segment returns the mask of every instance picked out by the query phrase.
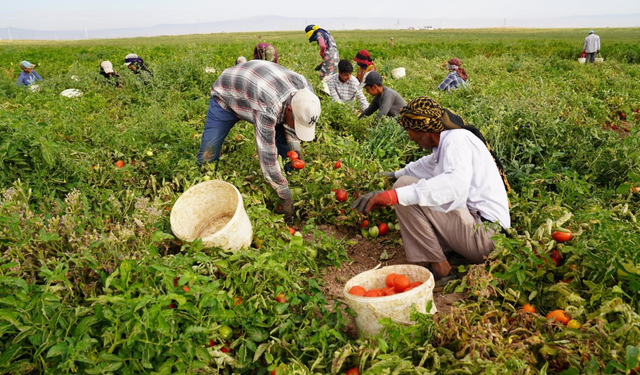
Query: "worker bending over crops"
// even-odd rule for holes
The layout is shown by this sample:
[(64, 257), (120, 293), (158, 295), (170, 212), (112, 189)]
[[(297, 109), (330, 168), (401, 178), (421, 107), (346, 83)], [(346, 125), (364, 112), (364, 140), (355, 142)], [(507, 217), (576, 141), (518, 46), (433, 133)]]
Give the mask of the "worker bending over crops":
[(253, 58), (255, 60), (263, 60), (278, 63), (278, 56), (277, 51), (274, 46), (268, 43), (258, 43), (254, 49)]
[(370, 105), (364, 95), (357, 79), (352, 76), (353, 66), (349, 60), (340, 60), (338, 66), (339, 72), (328, 77), (326, 82), (329, 89), (329, 93), (333, 101), (340, 103), (347, 103), (352, 104), (357, 100), (361, 110), (363, 111)]
[(445, 254), (445, 249), (451, 250), (474, 263), (482, 263), (494, 248), (493, 235), (511, 226), (507, 193), (510, 189), (502, 165), (488, 145), (481, 133), (474, 127), (466, 125), (463, 120), (428, 97), (418, 97), (410, 102), (401, 112), (399, 123), (408, 131), (410, 139), (426, 150), (432, 150), (431, 154), (409, 164), (396, 172), (382, 172), (391, 179), (396, 180), (392, 190), (371, 192), (355, 200), (353, 207), (363, 214), (375, 208), (394, 205), (400, 226), (407, 259), (414, 263), (428, 263), (437, 280), (450, 278), (451, 267)]
[(315, 136), (315, 127), (321, 112), (320, 102), (309, 83), (303, 76), (274, 63), (258, 60), (254, 60), (226, 69), (212, 86), (209, 107), (197, 159), (200, 164), (218, 160), (223, 142), (231, 129), (239, 120), (246, 120), (254, 125), (258, 159), (265, 178), (275, 190), (282, 201), (281, 208), (276, 213), (283, 213), (287, 219), (294, 216), (293, 202), (287, 180), (281, 170), (277, 159), (278, 155), (285, 157), (291, 149), (301, 155), (300, 141), (312, 141)]
[(461, 86), (465, 85), (465, 84), (468, 79), (468, 75), (466, 70), (461, 67), (462, 63), (459, 58), (452, 58), (447, 62), (446, 66), (449, 71), (449, 73), (438, 87), (439, 90), (443, 90), (447, 91), (454, 90)]
[(20, 73), (16, 83), (17, 86), (29, 86), (33, 84), (38, 80), (42, 80), (42, 78), (35, 70), (35, 65), (25, 60), (18, 64), (22, 71)]
[(152, 72), (148, 69), (144, 62), (142, 58), (141, 58), (136, 54), (131, 53), (131, 54), (126, 55), (125, 60), (125, 66), (126, 66), (139, 77), (140, 77), (143, 83), (148, 84), (153, 76)]
[(335, 41), (329, 32), (315, 25), (308, 25), (305, 29), (306, 34), (310, 43), (317, 42), (320, 48), (320, 55), (323, 60), (314, 70), (320, 71), (320, 80), (323, 80), (338, 70), (339, 54)]
[(374, 97), (371, 102), (368, 108), (364, 109), (359, 118), (367, 117), (378, 111), (375, 121), (379, 121), (384, 116), (394, 117), (398, 115), (400, 111), (406, 104), (403, 98), (394, 90), (383, 85), (382, 76), (375, 71), (371, 71), (366, 76), (364, 82), (364, 87), (367, 92)]

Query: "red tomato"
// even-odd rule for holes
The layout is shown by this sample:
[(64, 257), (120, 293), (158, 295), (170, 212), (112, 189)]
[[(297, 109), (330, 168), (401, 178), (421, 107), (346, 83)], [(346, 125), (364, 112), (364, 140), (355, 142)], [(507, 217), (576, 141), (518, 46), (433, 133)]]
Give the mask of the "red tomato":
[(304, 168), (305, 167), (305, 163), (304, 161), (300, 159), (297, 159), (292, 162), (292, 167), (299, 170)]
[(387, 234), (388, 232), (388, 225), (385, 223), (380, 223), (378, 226), (379, 231), (379, 235), (381, 235), (382, 236)]
[(336, 199), (341, 202), (345, 202), (347, 199), (348, 195), (345, 189), (341, 189), (336, 192)]
[(552, 237), (555, 241), (560, 242), (565, 242), (570, 240), (573, 236), (571, 232), (571, 231), (566, 232), (560, 231), (556, 231), (552, 233)]
[(125, 161), (119, 160), (115, 163), (115, 165), (117, 168), (121, 168), (124, 167), (125, 163), (123, 162)]
[(356, 285), (358, 286), (353, 286), (349, 291), (350, 294), (358, 296), (363, 296), (366, 294), (366, 290), (361, 286), (360, 286)]
[(394, 273), (390, 273), (392, 274), (387, 275), (385, 279), (385, 283), (387, 287), (393, 287), (394, 285), (394, 278), (398, 275)]
[(292, 150), (288, 152), (287, 155), (291, 160), (295, 160), (299, 159), (299, 157), (298, 153)]
[(350, 369), (344, 374), (349, 375), (360, 375), (360, 373), (358, 367), (355, 367)]
[(414, 281), (416, 282), (412, 282), (410, 285), (411, 288), (415, 288), (423, 284), (423, 282), (419, 281)]
[(562, 257), (558, 251), (559, 250), (553, 250), (550, 255), (551, 259), (555, 261), (556, 266), (562, 263), (563, 258)]
[(339, 160), (337, 161), (336, 161), (334, 165), (334, 169), (342, 168), (341, 167), (341, 161)]
[(364, 297), (378, 297), (379, 295), (379, 290), (377, 289), (371, 289), (365, 293)]
[(178, 276), (173, 279), (173, 284), (175, 288), (176, 286), (177, 288), (178, 284), (180, 277)]
[(361, 224), (360, 225), (361, 228), (366, 228), (369, 224), (368, 220), (363, 220)]
[(288, 231), (289, 231), (291, 235), (294, 235), (296, 231), (294, 228), (290, 227), (288, 227)]
[(191, 289), (187, 286), (183, 286), (182, 288), (185, 292), (189, 292), (190, 290)]
[(395, 291), (399, 293), (400, 293), (406, 290), (405, 289), (409, 288), (411, 283), (409, 279), (406, 276), (402, 275), (398, 275), (393, 279)]
[(396, 294), (395, 290), (393, 286), (389, 287), (387, 287), (383, 289), (383, 291), (386, 297), (387, 296)]
[(277, 295), (276, 300), (279, 303), (285, 303), (287, 302), (284, 294), (282, 293), (281, 293)]

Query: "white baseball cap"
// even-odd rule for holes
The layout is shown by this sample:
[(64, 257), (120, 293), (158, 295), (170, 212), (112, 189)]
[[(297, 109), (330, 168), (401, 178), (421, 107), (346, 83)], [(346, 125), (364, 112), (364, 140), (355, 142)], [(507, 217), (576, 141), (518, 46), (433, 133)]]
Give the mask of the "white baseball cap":
[(306, 88), (297, 91), (294, 95), (291, 102), (291, 106), (295, 122), (295, 131), (298, 138), (303, 141), (312, 141), (315, 137), (315, 127), (321, 113), (321, 108), (319, 99), (313, 92)]
[(125, 55), (125, 65), (128, 66), (133, 62), (131, 61), (126, 61), (129, 60), (137, 59), (140, 57), (136, 54), (132, 53)]
[(112, 73), (114, 72), (112, 64), (110, 61), (103, 61), (100, 65), (106, 74), (107, 73)]

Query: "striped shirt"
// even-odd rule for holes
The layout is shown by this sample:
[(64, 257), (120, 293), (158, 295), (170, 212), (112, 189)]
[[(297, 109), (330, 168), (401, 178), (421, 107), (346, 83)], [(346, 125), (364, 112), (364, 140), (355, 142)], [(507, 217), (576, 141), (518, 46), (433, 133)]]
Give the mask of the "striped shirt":
[(350, 75), (350, 80), (344, 83), (340, 81), (338, 73), (335, 73), (327, 78), (327, 86), (328, 86), (330, 95), (333, 101), (340, 103), (353, 103), (357, 98), (361, 110), (363, 111), (370, 105), (359, 86), (359, 81), (354, 77)]
[(447, 91), (456, 89), (460, 86), (464, 85), (466, 83), (465, 82), (455, 71), (451, 71), (444, 80), (438, 87), (439, 90), (447, 90)]
[(233, 112), (241, 119), (254, 124), (258, 156), (262, 171), (267, 181), (282, 199), (291, 199), (291, 193), (286, 180), (277, 161), (278, 153), (275, 142), (276, 126), (283, 124), (290, 149), (300, 153), (300, 141), (295, 134), (295, 130), (286, 125), (284, 113), (286, 108), (285, 104), (297, 90), (307, 88), (313, 92), (313, 88), (303, 76), (274, 63), (260, 60), (254, 60), (225, 69), (211, 88), (211, 96), (223, 109)]

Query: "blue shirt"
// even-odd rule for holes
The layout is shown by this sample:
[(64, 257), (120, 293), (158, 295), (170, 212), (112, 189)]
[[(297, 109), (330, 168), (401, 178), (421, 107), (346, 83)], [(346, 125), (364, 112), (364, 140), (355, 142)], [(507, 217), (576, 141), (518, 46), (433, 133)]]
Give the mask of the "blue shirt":
[(439, 90), (447, 90), (447, 91), (451, 90), (456, 89), (460, 86), (464, 85), (465, 81), (454, 71), (451, 71), (444, 80), (438, 87)]
[(38, 80), (42, 80), (42, 79), (34, 69), (30, 74), (25, 72), (26, 71), (21, 71), (16, 83), (17, 86), (28, 86), (34, 83)]

